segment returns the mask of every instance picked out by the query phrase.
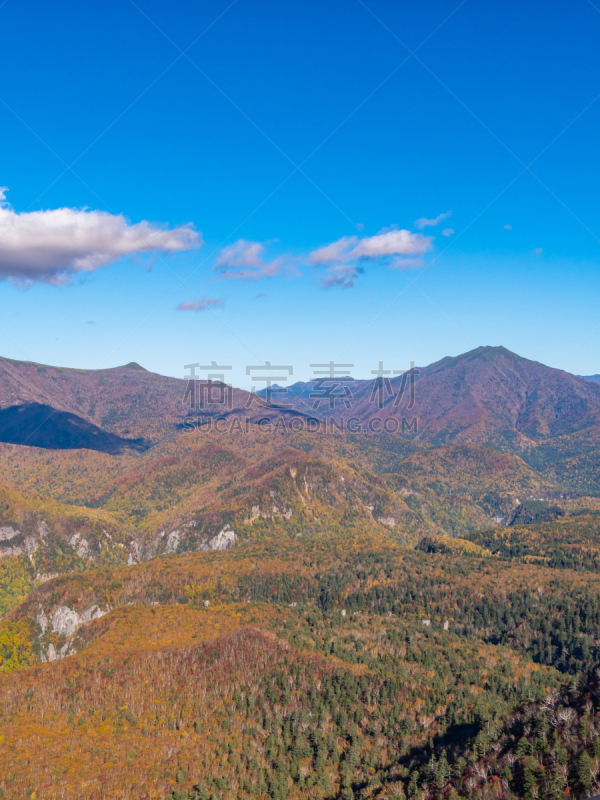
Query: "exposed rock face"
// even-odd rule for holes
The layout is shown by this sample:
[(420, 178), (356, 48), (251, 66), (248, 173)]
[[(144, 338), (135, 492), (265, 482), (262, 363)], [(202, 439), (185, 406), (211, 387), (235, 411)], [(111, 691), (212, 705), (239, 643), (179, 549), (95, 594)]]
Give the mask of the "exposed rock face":
[(0, 541), (8, 541), (20, 535), (20, 531), (16, 530), (11, 527), (2, 527), (0, 530)]
[[(26, 536), (23, 540), (21, 532), (17, 529), (10, 527), (2, 527), (0, 530), (0, 542), (11, 542), (18, 537), (22, 537), (20, 543), (15, 542), (14, 544), (0, 547), (0, 557), (11, 556), (17, 556), (26, 553), (30, 555), (36, 551), (40, 545), (40, 541), (33, 535)], [(45, 536), (45, 530), (40, 529), (40, 535)]]
[(51, 618), (52, 630), (60, 635), (71, 636), (80, 624), (80, 615), (75, 611), (65, 606), (59, 606), (55, 611)]
[(176, 529), (169, 533), (167, 537), (165, 553), (172, 553), (176, 552), (180, 542), (181, 534), (180, 530)]
[(42, 662), (47, 661), (51, 662), (62, 658), (75, 652), (75, 650), (71, 650), (71, 641), (69, 640), (61, 647), (57, 651), (53, 643), (49, 643), (47, 654), (47, 660), (44, 656), (43, 651), (41, 654), (41, 658)]
[[(262, 510), (260, 506), (254, 504), (251, 508), (251, 515), (243, 519), (243, 524), (252, 524), (259, 519), (275, 519), (277, 516), (288, 520), (292, 518), (293, 512), (291, 508), (284, 510), (280, 510), (277, 505), (273, 505), (271, 509)], [(294, 470), (290, 470), (290, 474), (293, 472), (295, 477), (296, 471)], [(271, 496), (273, 497), (275, 493), (271, 492)]]
[(220, 533), (209, 541), (209, 545), (212, 550), (224, 550), (234, 545), (237, 537), (234, 531), (227, 525), (219, 532)]
[(168, 533), (161, 531), (155, 539), (153, 545), (147, 546), (132, 543), (128, 564), (134, 564), (161, 554), (170, 554), (182, 551), (187, 552), (195, 550), (201, 551), (224, 550), (235, 545), (237, 536), (229, 524), (225, 524), (223, 528), (215, 535), (194, 532), (195, 525), (193, 521), (181, 524), (174, 530)]
[(69, 543), (74, 550), (76, 551), (77, 555), (83, 558), (87, 557), (91, 557), (90, 552), (90, 548), (89, 543), (86, 539), (82, 537), (80, 533), (76, 533), (69, 539)]
[(127, 562), (128, 567), (138, 563), (142, 560), (143, 556), (142, 547), (140, 543), (134, 540), (132, 540), (130, 544), (130, 550)]
[(42, 607), (40, 605), (40, 609), (36, 618), (36, 622), (40, 627), (42, 631), (42, 634), (45, 634), (48, 623), (48, 620), (46, 616)]
[[(40, 520), (36, 530), (26, 533), (10, 526), (0, 527), (0, 558), (7, 556), (16, 556), (24, 554), (30, 556), (45, 544), (50, 533), (46, 520)], [(93, 559), (94, 555), (88, 539), (80, 532), (76, 532), (60, 543), (63, 547), (68, 544), (80, 558)], [(10, 542), (10, 544), (3, 543)]]
[(93, 605), (80, 615), (77, 611), (66, 606), (60, 606), (54, 610), (51, 618), (52, 630), (57, 633), (68, 637), (72, 636), (78, 627), (83, 624), (99, 618), (109, 612), (101, 610), (97, 605)]
[(235, 545), (237, 537), (235, 533), (227, 523), (222, 530), (205, 544), (200, 545), (198, 549), (203, 551), (210, 550), (216, 550), (221, 551), (229, 548)]
[[(244, 524), (253, 524), (256, 520), (260, 518), (261, 515), (260, 506), (254, 504), (251, 509), (251, 515), (243, 520)], [(295, 476), (295, 470), (294, 473)]]
[(53, 642), (49, 644), (45, 655), (42, 648), (41, 661), (52, 661), (70, 654), (75, 651), (72, 648), (72, 637), (81, 625), (100, 618), (109, 612), (110, 608), (103, 610), (96, 605), (93, 605), (81, 614), (67, 606), (60, 606), (56, 608), (47, 616), (44, 609), (40, 607), (36, 620), (42, 631), (42, 640), (47, 631), (57, 634), (66, 638), (66, 642), (57, 650)]
[(28, 553), (33, 551), (37, 548), (31, 546), (34, 540), (30, 537), (23, 542), (20, 530), (10, 527), (2, 527), (0, 530), (0, 542), (11, 542), (18, 537), (21, 537), (19, 541), (8, 545), (3, 545), (0, 549), (0, 557), (13, 556), (21, 555), (27, 549)]

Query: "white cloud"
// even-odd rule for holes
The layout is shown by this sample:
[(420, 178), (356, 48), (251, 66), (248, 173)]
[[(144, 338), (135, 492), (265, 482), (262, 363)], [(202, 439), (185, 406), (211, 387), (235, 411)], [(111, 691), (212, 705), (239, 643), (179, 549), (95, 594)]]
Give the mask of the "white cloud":
[(348, 262), (359, 259), (374, 259), (397, 255), (422, 255), (431, 249), (431, 237), (401, 229), (391, 231), (360, 239), (356, 236), (344, 237), (328, 245), (312, 251), (309, 258), (312, 264), (321, 264), (336, 261)]
[(255, 281), (268, 277), (272, 277), (278, 274), (286, 259), (282, 256), (270, 262), (266, 262), (263, 257), (264, 245), (260, 243), (241, 239), (231, 245), (221, 250), (213, 268), (215, 272), (219, 273), (220, 278), (229, 280), (234, 279), (249, 281)]
[(310, 262), (314, 264), (323, 264), (334, 261), (350, 259), (350, 253), (358, 241), (358, 236), (352, 236), (350, 237), (344, 237), (330, 244), (317, 249), (311, 252), (309, 258)]
[(442, 236), (448, 237), (453, 235), (455, 231), (451, 228), (446, 228), (442, 230)]
[(512, 230), (512, 225), (508, 224), (506, 224), (503, 226), (505, 230)]
[(223, 299), (219, 298), (211, 298), (201, 297), (201, 298), (190, 301), (183, 302), (176, 307), (178, 311), (201, 311), (208, 310), (212, 308), (221, 308), (225, 305)]
[(427, 227), (432, 226), (432, 227), (436, 226), (441, 222), (447, 219), (452, 215), (452, 211), (450, 211), (443, 213), (432, 219), (424, 218), (420, 218), (414, 221), (414, 225), (417, 229), (421, 230)]
[(543, 251), (543, 248), (539, 247), (534, 250), (534, 255), (537, 256), (541, 255)]
[(375, 258), (394, 255), (421, 255), (431, 249), (431, 237), (427, 237), (417, 233), (412, 233), (405, 229), (401, 229), (361, 239), (351, 253), (351, 257)]
[(127, 255), (151, 252), (173, 253), (198, 247), (202, 244), (202, 236), (189, 224), (170, 230), (143, 221), (132, 225), (124, 216), (94, 210), (67, 208), (19, 213), (15, 212), (6, 200), (7, 187), (0, 187), (0, 279), (9, 279), (24, 285), (39, 282), (59, 284), (67, 282), (74, 274), (94, 271)]
[(361, 238), (354, 236), (344, 237), (330, 244), (312, 251), (309, 256), (309, 262), (318, 267), (325, 267), (325, 272), (319, 283), (324, 288), (338, 287), (348, 288), (354, 285), (356, 277), (365, 270), (359, 265), (367, 261), (381, 261), (392, 269), (406, 269), (422, 266), (421, 256), (432, 248), (432, 238), (419, 233), (413, 233), (404, 229), (387, 229), (374, 236)]

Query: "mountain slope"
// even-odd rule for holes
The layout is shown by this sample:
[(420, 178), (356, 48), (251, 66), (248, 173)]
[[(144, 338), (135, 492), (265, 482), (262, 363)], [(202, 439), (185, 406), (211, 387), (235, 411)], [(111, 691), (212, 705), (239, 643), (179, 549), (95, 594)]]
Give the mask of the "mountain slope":
[(84, 448), (107, 453), (118, 453), (128, 449), (137, 452), (145, 450), (147, 446), (142, 438), (132, 439), (121, 437), (103, 430), (85, 419), (74, 414), (39, 403), (30, 403), (12, 406), (0, 410), (0, 442), (32, 446), (55, 450)]
[[(128, 447), (58, 450), (0, 443), (0, 505), (0, 650), (0, 796), (55, 800), (109, 797), (184, 800), (381, 800), (495, 797), (504, 800), (585, 798), (599, 789), (600, 689), (600, 514), (581, 509), (600, 507), (600, 501), (580, 496), (597, 485), (600, 430), (597, 420), (599, 387), (495, 348), (481, 348), (421, 371), (413, 410), (404, 396), (399, 413), (419, 415), (420, 435), (288, 432), (260, 424), (226, 431), (183, 431), (173, 388), (133, 364), (102, 375), (69, 371), (61, 385), (86, 413), (78, 419), (116, 437), (151, 437), (154, 447), (138, 452)], [(68, 415), (51, 393), (61, 370), (11, 364), (5, 409), (40, 404)], [(356, 401), (366, 421), (373, 412), (373, 383), (364, 381)], [(245, 409), (245, 393), (238, 393), (239, 405), (226, 413), (278, 415), (278, 408)], [(146, 383), (156, 407), (135, 395)], [(399, 412), (386, 396), (378, 415)], [(206, 419), (223, 411), (213, 407), (198, 410)]]
[(0, 616), (13, 607), (38, 584), (58, 574), (84, 570), (90, 566), (107, 567), (126, 563), (132, 531), (103, 511), (60, 504), (50, 499), (23, 495), (0, 486)]
[(296, 433), (281, 436), (253, 427), (246, 433), (197, 432), (180, 434), (167, 443), (140, 456), (118, 456), (80, 451), (65, 451), (50, 458), (41, 450), (11, 446), (1, 450), (0, 482), (11, 480), (14, 490), (47, 494), (56, 500), (105, 510), (135, 533), (141, 558), (170, 549), (196, 549), (215, 537), (228, 525), (239, 538), (254, 537), (266, 532), (297, 536), (308, 530), (318, 532), (337, 526), (387, 528), (408, 544), (425, 534), (446, 533), (453, 535), (510, 520), (518, 500), (543, 498), (561, 501), (561, 487), (536, 473), (516, 455), (499, 453), (486, 446), (468, 443), (442, 448), (403, 446), (402, 438)]
[[(284, 410), (275, 405), (259, 406), (247, 392), (214, 383), (195, 384), (193, 417), (201, 422), (219, 417), (238, 417), (256, 423), (263, 419), (291, 418), (296, 414), (319, 418), (356, 418), (369, 433), (368, 420), (406, 419), (405, 434), (415, 436), (415, 419), (419, 439), (439, 445), (459, 441), (475, 441), (517, 451), (534, 443), (586, 430), (600, 423), (600, 385), (516, 355), (502, 347), (480, 347), (459, 356), (445, 358), (408, 376), (341, 383), (333, 390), (334, 400), (314, 382), (294, 384), (283, 398), (293, 404), (295, 410)], [(99, 371), (64, 369), (0, 359), (0, 409), (38, 404), (73, 414), (105, 431), (121, 437), (149, 439), (156, 444), (179, 430), (190, 411), (187, 381), (153, 374), (135, 364)], [(215, 402), (226, 397), (228, 403)]]
[(600, 419), (600, 388), (566, 372), (553, 369), (521, 357), (501, 347), (482, 347), (458, 357), (444, 359), (424, 369), (417, 382), (417, 411), (424, 422), (423, 429), (428, 440), (445, 441), (456, 438), (518, 445), (523, 437), (536, 441), (581, 430), (598, 423)]

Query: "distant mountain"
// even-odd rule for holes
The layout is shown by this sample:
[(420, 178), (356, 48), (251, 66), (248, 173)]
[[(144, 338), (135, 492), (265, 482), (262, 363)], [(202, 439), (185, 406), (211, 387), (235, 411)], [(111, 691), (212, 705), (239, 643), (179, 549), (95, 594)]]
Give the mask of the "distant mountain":
[(577, 376), (582, 378), (587, 381), (595, 383), (600, 383), (600, 375), (596, 374), (595, 375), (585, 376)]
[(567, 373), (521, 357), (502, 347), (481, 347), (455, 358), (445, 358), (422, 371), (416, 383), (415, 412), (419, 415), (424, 438), (438, 442), (454, 439), (479, 441), (503, 445), (520, 445), (524, 439), (537, 441), (578, 431), (600, 422), (600, 387)]
[[(358, 418), (362, 424), (371, 419), (405, 418), (408, 424), (406, 432), (413, 434), (410, 424), (416, 419), (419, 439), (436, 444), (464, 441), (485, 443), (498, 447), (519, 450), (529, 443), (576, 432), (597, 424), (600, 420), (600, 387), (582, 378), (521, 357), (505, 347), (480, 347), (456, 357), (446, 357), (427, 367), (415, 370), (407, 375), (366, 381), (339, 382), (334, 400), (322, 398), (324, 388), (313, 381), (294, 384), (287, 394), (296, 409), (323, 418)], [(390, 421), (388, 429), (395, 427)]]
[[(182, 402), (186, 382), (152, 374), (134, 363), (113, 369), (93, 370), (69, 369), (2, 358), (0, 362), (0, 408), (5, 409), (20, 406), (41, 405), (81, 419), (80, 427), (85, 427), (84, 422), (120, 437), (145, 438), (155, 441), (175, 429), (184, 416), (185, 409)], [(18, 430), (12, 438), (20, 436)]]
[(187, 418), (189, 424), (197, 424), (222, 417), (236, 416), (253, 424), (268, 418), (298, 416), (300, 412), (279, 409), (268, 404), (260, 404), (245, 391), (228, 387), (218, 382), (197, 382), (190, 391), (189, 381), (159, 375), (148, 371), (135, 362), (117, 368), (98, 370), (70, 369), (0, 358), (0, 442), (18, 443), (56, 449), (86, 448), (107, 452), (117, 452), (124, 449), (138, 450), (161, 441), (181, 431)]

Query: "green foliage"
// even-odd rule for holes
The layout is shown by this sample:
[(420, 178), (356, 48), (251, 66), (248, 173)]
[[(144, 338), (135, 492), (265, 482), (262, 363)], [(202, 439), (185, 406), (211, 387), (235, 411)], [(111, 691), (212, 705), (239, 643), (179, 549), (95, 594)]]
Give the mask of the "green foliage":
[(580, 571), (600, 571), (600, 512), (580, 512), (570, 516), (548, 523), (480, 531), (466, 534), (466, 538), (476, 545), (494, 553), (498, 558), (534, 563), (557, 569), (570, 569)]
[(35, 587), (35, 570), (26, 554), (13, 557), (5, 557), (0, 559), (0, 617), (17, 606), (29, 593)]
[(39, 655), (35, 637), (35, 627), (27, 618), (16, 621), (6, 619), (0, 622), (0, 672), (10, 672), (37, 663)]

